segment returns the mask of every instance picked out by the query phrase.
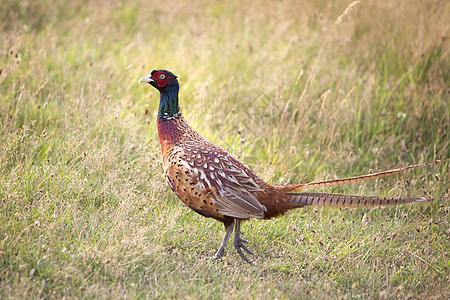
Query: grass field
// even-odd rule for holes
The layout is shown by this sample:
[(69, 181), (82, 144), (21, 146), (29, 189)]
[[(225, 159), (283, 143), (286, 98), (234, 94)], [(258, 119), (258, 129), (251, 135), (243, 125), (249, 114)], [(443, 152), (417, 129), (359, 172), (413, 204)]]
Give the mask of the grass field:
[[(252, 298), (402, 298), (450, 299), (449, 198), (450, 116), (449, 1), (360, 1), (350, 5), (351, 1), (163, 1), (1, 1), (0, 88), (0, 299), (47, 298)], [(190, 124), (204, 136), (227, 149), (269, 183), (278, 185), (351, 176), (438, 159), (445, 161), (404, 174), (325, 191), (380, 196), (424, 195), (433, 201), (412, 206), (372, 209), (304, 208), (270, 221), (251, 220), (242, 226), (258, 266), (246, 264), (229, 245), (224, 260), (211, 262), (204, 258), (215, 253), (223, 236), (223, 225), (191, 212), (176, 198), (164, 180), (155, 121), (159, 96), (154, 88), (136, 82), (155, 68), (167, 68), (179, 76), (182, 112)]]

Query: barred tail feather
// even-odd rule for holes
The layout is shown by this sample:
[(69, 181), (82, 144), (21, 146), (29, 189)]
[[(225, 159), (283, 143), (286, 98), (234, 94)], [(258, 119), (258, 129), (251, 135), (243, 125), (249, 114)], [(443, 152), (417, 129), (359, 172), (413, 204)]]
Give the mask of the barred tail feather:
[(405, 167), (370, 174), (352, 177), (342, 179), (328, 180), (326, 181), (312, 182), (304, 184), (294, 184), (278, 187), (288, 193), (295, 192), (300, 192), (310, 188), (324, 187), (328, 187), (337, 186), (350, 183), (354, 183), (370, 179), (397, 174), (413, 169), (441, 162), (439, 159), (435, 161), (427, 162), (415, 165), (412, 165)]
[(420, 197), (409, 197), (405, 198), (395, 197), (381, 197), (361, 196), (337, 194), (321, 193), (302, 193), (298, 194), (288, 194), (288, 201), (292, 208), (297, 208), (309, 205), (326, 206), (353, 207), (368, 207), (391, 206), (426, 201), (427, 199)]

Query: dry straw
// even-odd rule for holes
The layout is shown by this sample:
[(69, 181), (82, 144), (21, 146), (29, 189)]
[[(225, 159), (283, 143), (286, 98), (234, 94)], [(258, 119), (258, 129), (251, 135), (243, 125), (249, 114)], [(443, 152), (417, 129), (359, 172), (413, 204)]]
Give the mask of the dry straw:
[(348, 15), (353, 8), (355, 6), (361, 2), (359, 1), (355, 1), (351, 3), (350, 3), (341, 15), (336, 19), (335, 23), (336, 25), (342, 22), (344, 18)]

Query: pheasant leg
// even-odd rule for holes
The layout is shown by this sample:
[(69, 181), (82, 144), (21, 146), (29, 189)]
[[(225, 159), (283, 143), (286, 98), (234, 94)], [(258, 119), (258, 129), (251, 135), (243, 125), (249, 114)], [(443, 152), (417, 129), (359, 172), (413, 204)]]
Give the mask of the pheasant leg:
[(241, 249), (245, 250), (248, 254), (254, 255), (254, 253), (245, 246), (244, 243), (248, 243), (248, 242), (240, 237), (242, 233), (240, 230), (240, 221), (236, 219), (235, 232), (233, 242), (237, 252), (245, 261), (253, 265), (257, 264), (252, 261), (245, 255)]
[(226, 246), (229, 239), (233, 231), (234, 227), (234, 222), (227, 224), (225, 224), (225, 229), (226, 229), (224, 237), (222, 242), (216, 254), (212, 257), (211, 256), (211, 260), (215, 260), (219, 259), (223, 257)]

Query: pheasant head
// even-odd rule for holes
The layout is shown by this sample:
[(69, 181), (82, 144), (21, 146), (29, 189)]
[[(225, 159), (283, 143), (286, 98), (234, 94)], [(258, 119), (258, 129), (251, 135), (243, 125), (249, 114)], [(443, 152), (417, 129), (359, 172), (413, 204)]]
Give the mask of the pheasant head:
[(149, 75), (142, 77), (139, 81), (139, 82), (143, 82), (151, 84), (151, 85), (157, 89), (162, 93), (165, 91), (174, 87), (179, 88), (179, 84), (177, 78), (178, 77), (171, 72), (166, 70), (153, 70)]
[(158, 120), (170, 119), (174, 117), (180, 113), (178, 101), (178, 97), (179, 85), (176, 75), (169, 71), (160, 69), (162, 70), (154, 70), (148, 75), (143, 77), (138, 81), (141, 82), (148, 83), (157, 89), (160, 93), (160, 102), (158, 114)]

